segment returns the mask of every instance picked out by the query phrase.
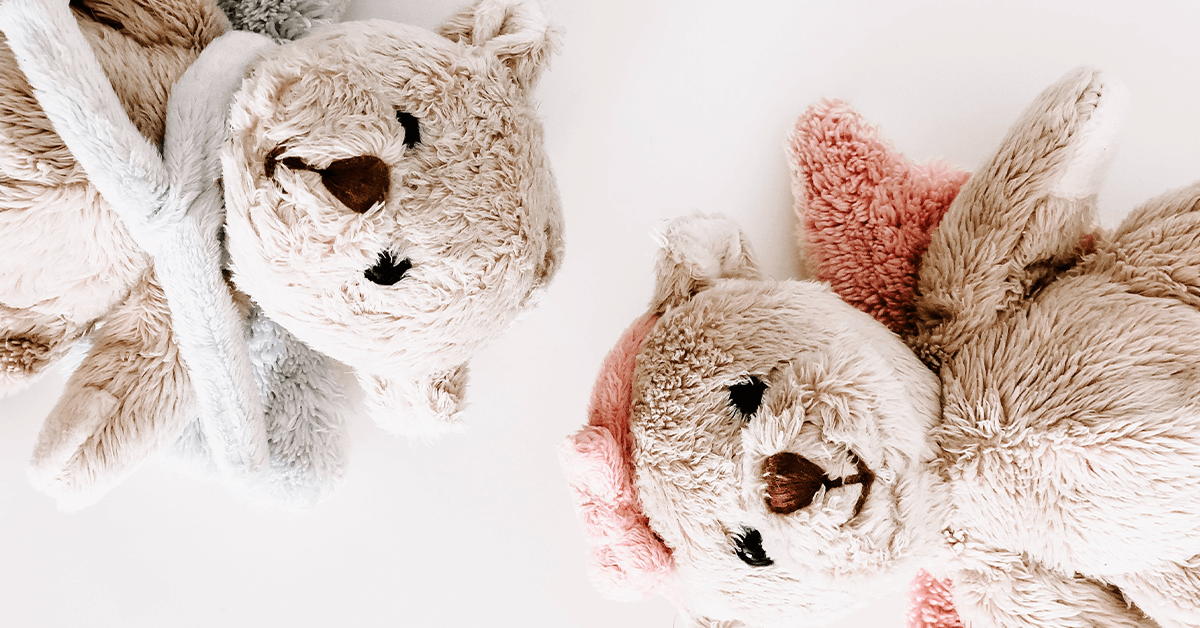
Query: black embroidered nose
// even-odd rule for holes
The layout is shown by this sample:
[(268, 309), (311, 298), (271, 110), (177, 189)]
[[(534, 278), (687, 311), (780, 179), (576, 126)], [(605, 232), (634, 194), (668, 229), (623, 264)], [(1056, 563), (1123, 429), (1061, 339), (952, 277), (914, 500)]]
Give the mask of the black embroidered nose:
[(390, 185), (390, 167), (380, 158), (368, 154), (335, 161), (323, 169), (314, 168), (298, 157), (288, 157), (276, 162), (276, 156), (283, 148), (278, 148), (267, 156), (266, 173), (268, 177), (273, 176), (277, 163), (295, 170), (306, 170), (318, 173), (329, 192), (347, 207), (358, 213), (364, 213), (377, 204), (386, 200)]
[(396, 260), (392, 253), (384, 251), (379, 257), (375, 265), (365, 271), (365, 277), (370, 281), (379, 285), (390, 286), (401, 280), (412, 265), (409, 259)]

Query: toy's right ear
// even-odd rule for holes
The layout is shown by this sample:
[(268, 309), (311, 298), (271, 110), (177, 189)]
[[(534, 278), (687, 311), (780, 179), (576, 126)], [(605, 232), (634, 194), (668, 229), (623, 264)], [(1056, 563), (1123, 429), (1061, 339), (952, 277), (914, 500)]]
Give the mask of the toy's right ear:
[(555, 46), (557, 31), (548, 21), (536, 0), (478, 0), (477, 2), (453, 15), (438, 30), (439, 34), (459, 44), (478, 47), (493, 53), (508, 67), (517, 83), (524, 89), (531, 88), (547, 65)]
[(758, 279), (762, 277), (749, 244), (736, 223), (721, 216), (694, 215), (677, 218), (669, 224), (658, 239), (661, 247), (656, 266), (655, 293), (651, 303), (651, 311), (660, 314), (670, 307), (684, 303), (700, 292), (710, 287), (720, 279)]

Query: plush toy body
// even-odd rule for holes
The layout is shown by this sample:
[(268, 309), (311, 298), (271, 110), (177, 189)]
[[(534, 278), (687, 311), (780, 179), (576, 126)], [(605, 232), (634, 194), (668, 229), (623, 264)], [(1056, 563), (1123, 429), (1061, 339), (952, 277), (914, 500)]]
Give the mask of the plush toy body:
[[(165, 296), (146, 255), (140, 250), (115, 211), (90, 181), (43, 111), (6, 41), (0, 41), (0, 137), (0, 234), (0, 395), (17, 391), (58, 360), (89, 331), (90, 346), (44, 426), (33, 459), (36, 481), (58, 495), (112, 486), (130, 468), (177, 436), (189, 420), (190, 391), (171, 331)], [(208, 44), (229, 27), (224, 14), (209, 0), (173, 0), (154, 4), (123, 1), (70, 3), (76, 21), (129, 119), (145, 139), (158, 144), (163, 138), (169, 89)], [(161, 396), (140, 394), (141, 389), (161, 391)]]
[[(1168, 194), (1135, 210), (1115, 233), (1093, 233), (1095, 195), (1120, 103), (1119, 92), (1100, 73), (1079, 70), (1044, 92), (1017, 123), (994, 157), (967, 181), (947, 211), (920, 263), (913, 324), (903, 341), (817, 283), (771, 281), (759, 276), (737, 227), (716, 219), (685, 218), (667, 230), (651, 311), (659, 318), (636, 339), (636, 358), (601, 375), (629, 385), (625, 428), (596, 418), (619, 413), (618, 397), (593, 405), (593, 425), (572, 440), (565, 453), (594, 551), (593, 569), (608, 588), (627, 593), (660, 591), (678, 603), (694, 625), (766, 627), (830, 623), (877, 590), (903, 585), (920, 566), (953, 578), (955, 603), (966, 626), (1200, 626), (1195, 563), (1200, 552), (1198, 416), (1196, 270), (1200, 265), (1200, 186)], [(597, 448), (598, 435), (624, 429), (626, 447)], [(638, 517), (649, 534), (636, 535)]]
[[(152, 258), (166, 294), (159, 322), (177, 336), (178, 354), (166, 354), (181, 373), (169, 388), (131, 384), (123, 397), (108, 393), (117, 407), (142, 397), (170, 405), (180, 419), (159, 427), (163, 414), (131, 412), (131, 428), (149, 433), (141, 456), (176, 441), (176, 450), (230, 479), (246, 494), (288, 504), (309, 504), (326, 494), (341, 474), (346, 387), (356, 373), (379, 424), (393, 430), (426, 433), (455, 426), (469, 356), (531, 304), (557, 268), (561, 247), (559, 204), (528, 94), (549, 57), (551, 32), (535, 5), (483, 2), (452, 17), (439, 35), (397, 24), (374, 22), (333, 26), (298, 42), (277, 46), (262, 37), (232, 33), (211, 44), (172, 91), (162, 151), (139, 135), (108, 86), (82, 35), (59, 0), (13, 0), (0, 6), (0, 20), (41, 105), (98, 192), (115, 209), (132, 241)], [(127, 433), (65, 395), (62, 427), (46, 427), (34, 466), (45, 470), (45, 486), (69, 507), (94, 499), (112, 484), (72, 468), (78, 440), (91, 438), (101, 450), (123, 456), (134, 444)], [(95, 466), (117, 479), (137, 461), (96, 456)], [(157, 364), (166, 361), (162, 351), (144, 356)], [(226, 265), (239, 291), (227, 284)]]

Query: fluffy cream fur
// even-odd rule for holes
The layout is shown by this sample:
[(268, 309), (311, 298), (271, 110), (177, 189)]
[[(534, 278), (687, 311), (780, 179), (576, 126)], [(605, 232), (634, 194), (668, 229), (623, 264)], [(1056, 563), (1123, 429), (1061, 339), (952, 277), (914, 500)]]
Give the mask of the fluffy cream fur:
[[(1111, 80), (1092, 70), (1079, 70), (1045, 91), (1020, 118), (991, 161), (966, 183), (935, 234), (920, 269), (915, 332), (902, 340), (816, 283), (770, 281), (747, 273), (753, 265), (735, 226), (704, 218), (680, 219), (667, 233), (651, 310), (663, 313), (637, 355), (630, 423), (636, 488), (650, 526), (672, 553), (673, 572), (659, 591), (676, 602), (694, 627), (827, 625), (880, 590), (902, 587), (921, 565), (954, 579), (955, 605), (971, 627), (1200, 626), (1200, 472), (1200, 411), (1196, 399), (1200, 369), (1200, 184), (1161, 196), (1133, 212), (1116, 232), (1091, 235), (1096, 192), (1122, 99)], [(809, 460), (830, 480), (874, 475), (859, 511), (864, 483), (833, 483), (814, 489), (811, 502), (789, 512), (772, 509), (767, 460), (780, 453)], [(739, 406), (732, 389), (756, 380), (765, 384), (760, 402)]]
[[(48, 119), (16, 61), (32, 62), (30, 54), (15, 55), (6, 38), (0, 46), (0, 160), (0, 230), (5, 236), (0, 263), (0, 394), (23, 387), (91, 330), (90, 346), (45, 424), (33, 454), (33, 481), (61, 499), (64, 506), (82, 505), (109, 488), (145, 458), (178, 435), (190, 419), (190, 387), (170, 330), (167, 305), (157, 278), (123, 222), (87, 176)], [(109, 113), (131, 127), (133, 142), (162, 142), (169, 87), (210, 41), (227, 29), (227, 21), (213, 3), (197, 0), (170, 0), (151, 7), (126, 1), (93, 0), (72, 4), (73, 20), (64, 1), (49, 6), (58, 18), (23, 37), (20, 45), (51, 61), (44, 75), (82, 76), (107, 92)], [(4, 3), (8, 31), (17, 22), (40, 24), (43, 13), (37, 4)], [(80, 47), (88, 51), (86, 72), (62, 52)], [(69, 25), (70, 41), (50, 40), (48, 32)], [(164, 391), (162, 396), (145, 396), (143, 390)], [(70, 103), (59, 98), (58, 105), (70, 109)]]
[[(135, 326), (106, 323), (92, 349), (116, 356), (138, 376), (126, 381), (84, 361), (44, 431), (35, 454), (35, 482), (58, 497), (65, 508), (93, 501), (150, 454), (177, 438), (176, 453), (229, 479), (240, 494), (287, 505), (308, 505), (326, 496), (342, 474), (347, 381), (342, 364), (310, 347), (311, 338), (333, 338), (337, 344), (317, 344), (355, 368), (371, 402), (426, 428), (452, 426), (466, 383), (466, 357), (530, 305), (556, 269), (561, 252), (559, 207), (528, 93), (548, 57), (550, 31), (535, 5), (483, 2), (453, 17), (441, 36), (386, 22), (330, 27), (309, 41), (276, 48), (265, 37), (233, 32), (214, 40), (172, 89), (161, 156), (131, 122), (65, 4), (57, 0), (16, 0), (0, 5), (0, 22), (42, 107), (87, 175), (86, 182), (111, 203), (134, 244), (153, 258), (158, 284), (139, 285), (125, 304)], [(291, 276), (258, 281), (243, 270), (266, 261), (279, 273), (277, 243), (246, 243), (236, 226), (247, 205), (274, 215), (261, 199), (229, 195), (230, 223), (226, 226), (219, 179), (235, 190), (247, 174), (236, 160), (216, 157), (227, 137), (229, 103), (248, 75), (244, 97), (254, 102), (254, 86), (311, 82), (316, 89), (254, 124), (283, 125), (295, 145), (334, 154), (355, 137), (367, 144), (362, 155), (409, 161), (420, 155), (424, 169), (410, 167), (407, 182), (394, 176), (402, 163), (389, 164), (391, 185), (385, 203), (364, 215), (371, 220), (335, 233), (288, 221), (277, 234), (254, 231), (252, 238), (284, 235), (300, 249), (323, 250), (333, 241), (370, 237), (379, 246), (346, 285), (303, 283), (345, 260), (300, 259)], [(281, 198), (286, 211), (355, 216), (327, 179), (294, 180)], [(223, 273), (223, 234), (247, 246), (268, 251), (261, 261), (232, 252), (237, 280), (248, 296), (232, 293)], [(369, 282), (372, 265), (386, 252), (415, 265), (398, 285)], [(382, 122), (363, 114), (349, 93), (371, 101), (408, 89), (425, 95), (385, 110)], [(281, 160), (278, 175), (295, 164), (274, 144), (253, 158), (259, 171), (248, 179), (274, 188), (265, 161)], [(17, 359), (50, 361), (54, 349), (24, 337), (8, 343)], [(333, 306), (329, 314), (292, 309), (297, 286), (315, 293), (310, 303)], [(448, 303), (396, 307), (406, 295), (435, 291)], [(397, 111), (419, 115), (422, 143), (406, 137)], [(423, 218), (425, 231), (404, 232), (393, 216)], [(435, 252), (420, 260), (404, 247), (422, 238)], [(109, 378), (105, 390), (87, 386), (87, 378)], [(113, 430), (110, 417), (124, 413), (128, 425)], [(397, 347), (391, 336), (407, 331), (406, 346)], [(341, 329), (329, 331), (307, 326), (315, 320)], [(436, 96), (420, 91), (431, 86), (453, 92)], [(132, 348), (130, 336), (155, 334)], [(424, 362), (399, 364), (396, 353)], [(401, 65), (410, 71), (401, 77), (388, 73)], [(447, 264), (432, 257), (448, 247)], [(310, 166), (327, 165), (302, 152)], [(414, 179), (433, 181), (423, 192)], [(261, 215), (252, 230), (272, 222)], [(395, 416), (380, 419), (394, 428)]]
[[(469, 357), (531, 305), (558, 266), (561, 253), (561, 218), (557, 192), (542, 145), (542, 132), (529, 91), (548, 58), (553, 35), (535, 4), (484, 1), (449, 19), (441, 35), (402, 25), (376, 21), (330, 26), (268, 55), (249, 78), (232, 107), (232, 140), (223, 156), (228, 211), (227, 226), (233, 281), (271, 316), (308, 345), (354, 368), (379, 425), (399, 433), (428, 434), (454, 428), (461, 407)], [(363, 156), (378, 157), (390, 170), (385, 200), (360, 213), (350, 210), (323, 185), (320, 174), (286, 165), (294, 159), (316, 168)], [(378, 286), (363, 275), (385, 253), (413, 264), (399, 283)], [(413, 115), (419, 124), (420, 143), (409, 145), (397, 113)]]

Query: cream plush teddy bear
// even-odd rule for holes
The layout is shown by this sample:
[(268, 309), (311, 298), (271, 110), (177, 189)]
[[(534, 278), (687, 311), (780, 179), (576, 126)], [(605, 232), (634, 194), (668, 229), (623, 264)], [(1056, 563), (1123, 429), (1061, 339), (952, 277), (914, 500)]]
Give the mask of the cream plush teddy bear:
[(902, 339), (819, 284), (764, 279), (736, 226), (717, 218), (679, 219), (665, 233), (650, 312), (629, 330), (604, 365), (593, 398), (588, 426), (568, 442), (563, 455), (592, 550), (592, 576), (610, 594), (632, 596), (657, 591), (674, 601), (693, 626), (757, 627), (829, 624), (881, 591), (902, 586), (922, 567), (954, 580), (954, 602), (965, 624), (973, 627), (1200, 626), (1200, 492), (1200, 406), (1200, 299), (1200, 185), (1169, 193), (1138, 207), (1113, 233), (1093, 230), (1096, 193), (1122, 103), (1122, 92), (1100, 72), (1080, 69), (1047, 90), (1024, 112), (992, 158), (963, 185), (934, 234), (918, 270), (914, 327)]
[[(140, 248), (151, 256), (164, 289), (176, 348), (144, 355), (151, 369), (175, 363), (169, 387), (143, 379), (116, 391), (76, 384), (83, 367), (70, 380), (59, 427), (43, 429), (34, 463), (45, 486), (69, 506), (95, 498), (137, 462), (89, 456), (89, 467), (78, 469), (80, 440), (121, 456), (135, 444), (148, 451), (176, 441), (176, 449), (209, 464), (250, 494), (301, 506), (324, 496), (340, 475), (345, 374), (356, 374), (376, 421), (392, 431), (426, 434), (456, 427), (469, 356), (533, 303), (557, 267), (561, 252), (561, 211), (529, 94), (550, 54), (552, 31), (535, 4), (483, 1), (452, 16), (438, 34), (380, 20), (326, 27), (296, 42), (278, 46), (263, 37), (234, 32), (209, 45), (172, 91), (162, 151), (139, 135), (107, 86), (82, 34), (61, 0), (6, 0), (0, 7), (0, 23), (54, 128)], [(116, 430), (113, 410), (148, 398), (170, 407), (172, 414), (134, 413)]]

